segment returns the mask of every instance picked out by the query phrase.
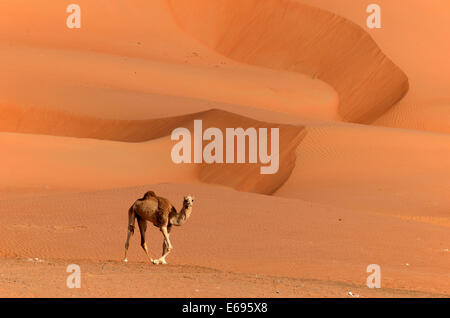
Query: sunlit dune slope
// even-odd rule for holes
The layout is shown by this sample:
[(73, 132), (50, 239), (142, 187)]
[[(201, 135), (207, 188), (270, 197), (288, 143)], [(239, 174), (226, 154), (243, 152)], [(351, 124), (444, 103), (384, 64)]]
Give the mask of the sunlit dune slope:
[(245, 63), (308, 74), (314, 78), (322, 79), (336, 89), (340, 97), (339, 113), (344, 120), (365, 123), (377, 118), (402, 98), (408, 89), (408, 80), (405, 74), (384, 55), (369, 35), (357, 25), (345, 19), (327, 12), (289, 0), (220, 0), (216, 1), (202, 0), (169, 0), (175, 17), (179, 24), (186, 32), (227, 57)]
[(374, 125), (408, 129), (413, 129), (450, 134), (450, 102), (440, 101), (442, 102), (429, 102), (421, 103), (412, 101), (408, 100), (402, 101), (373, 123)]
[(3, 157), (0, 167), (0, 173), (2, 177), (0, 181), (0, 188), (11, 189), (31, 188), (55, 190), (60, 189), (83, 189), (87, 190), (144, 184), (152, 180), (156, 182), (182, 182), (187, 179), (195, 183), (197, 172), (195, 166), (177, 166), (170, 159), (171, 142), (168, 137), (142, 143), (129, 143), (108, 141), (28, 134), (0, 133), (0, 146), (8, 156)]
[[(182, 62), (199, 47), (191, 38), (178, 36), (180, 33), (172, 18), (164, 0), (139, 0), (129, 1), (119, 0), (112, 2), (108, 0), (79, 0), (75, 3), (81, 7), (81, 29), (69, 29), (66, 25), (66, 20), (69, 15), (66, 11), (68, 5), (74, 3), (70, 1), (36, 0), (32, 2), (25, 0), (6, 0), (0, 2), (0, 11), (3, 17), (0, 22), (0, 38), (2, 43), (15, 47), (20, 46), (35, 47), (108, 54), (131, 58), (154, 59), (176, 62)], [(207, 60), (216, 59), (217, 55), (212, 52), (202, 51), (203, 59), (194, 59), (200, 64)]]
[(276, 194), (285, 197), (290, 197), (342, 207), (373, 212), (400, 215), (436, 217), (445, 217), (444, 223), (449, 224), (450, 210), (450, 155), (450, 135), (443, 134), (356, 125), (337, 125), (325, 124), (307, 128), (306, 136), (297, 149), (295, 168), (289, 179)]
[(6, 18), (0, 21), (0, 38), (2, 73), (0, 80), (0, 103), (15, 106), (49, 107), (99, 117), (130, 119), (159, 117), (190, 113), (216, 107), (211, 105), (204, 106), (205, 102), (251, 107), (290, 114), (303, 115), (314, 118), (334, 120), (340, 119), (337, 113), (338, 96), (334, 89), (322, 81), (303, 74), (248, 65), (231, 60), (200, 43), (181, 30), (175, 22), (166, 1), (130, 1), (120, 0), (113, 2), (105, 0), (93, 1), (82, 0), (78, 2), (82, 10), (82, 29), (67, 29), (65, 20), (69, 14), (64, 11), (68, 3), (38, 0), (31, 5), (26, 1), (9, 1), (0, 2), (0, 10)]
[(302, 74), (275, 70), (230, 62), (223, 64), (216, 61), (217, 65), (201, 66), (191, 62), (177, 63), (124, 57), (111, 54), (22, 47), (5, 47), (0, 60), (5, 76), (0, 79), (0, 103), (21, 106), (47, 107), (100, 117), (137, 119), (143, 116), (147, 118), (170, 114), (183, 114), (200, 110), (205, 102), (245, 106), (290, 114), (302, 115), (321, 119), (338, 119), (337, 112), (338, 97), (333, 88), (319, 80), (314, 80)]

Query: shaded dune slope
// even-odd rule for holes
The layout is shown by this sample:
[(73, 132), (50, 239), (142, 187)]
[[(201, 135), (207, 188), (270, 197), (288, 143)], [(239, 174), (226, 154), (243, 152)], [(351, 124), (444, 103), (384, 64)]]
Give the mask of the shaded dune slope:
[(448, 58), (450, 51), (450, 42), (445, 40), (450, 32), (450, 23), (448, 23), (448, 13), (450, 9), (450, 2), (446, 0), (434, 0), (433, 5), (421, 0), (407, 0), (408, 7), (405, 11), (405, 1), (379, 0), (375, 2), (380, 6), (382, 13), (382, 29), (367, 29), (366, 21), (368, 14), (363, 14), (372, 2), (365, 0), (354, 0), (345, 2), (333, 0), (296, 0), (296, 1), (324, 9), (335, 13), (357, 23), (371, 35), (386, 54), (394, 60), (398, 66), (408, 74), (410, 88), (407, 95), (384, 115), (374, 122), (375, 125), (400, 128), (450, 133), (450, 96), (449, 92), (450, 82), (450, 65)]
[[(265, 194), (271, 194), (279, 188), (289, 177), (295, 166), (295, 151), (306, 133), (305, 128), (290, 125), (270, 124), (230, 113), (216, 110), (207, 112), (202, 117), (204, 128), (209, 127), (215, 127), (219, 128), (224, 132), (229, 127), (255, 128), (257, 131), (261, 128), (267, 128), (267, 153), (270, 154), (271, 138), (271, 128), (279, 128), (279, 171), (275, 174), (262, 175), (260, 172), (261, 163), (255, 164), (249, 164), (251, 163), (226, 165), (222, 164), (203, 164), (199, 174), (200, 180), (204, 182), (225, 185), (241, 191), (253, 192)], [(247, 151), (246, 155), (247, 161), (249, 156), (248, 151), (249, 147), (247, 142)], [(235, 141), (235, 154), (238, 145)], [(206, 145), (207, 141), (202, 143)], [(188, 126), (191, 131), (193, 129)]]
[(408, 90), (408, 80), (405, 74), (384, 55), (370, 36), (360, 27), (345, 19), (322, 10), (311, 7), (289, 0), (269, 0), (265, 1), (253, 0), (221, 0), (217, 1), (199, 0), (168, 0), (175, 17), (181, 28), (208, 46), (230, 58), (241, 62), (279, 69), (283, 69), (311, 75), (328, 83), (336, 89), (340, 97), (339, 113), (344, 120), (361, 123), (369, 123), (384, 113), (404, 96)]
[(205, 112), (187, 115), (145, 120), (122, 120), (98, 118), (71, 113), (61, 110), (47, 108), (33, 107), (0, 106), (0, 130), (6, 132), (10, 132), (59, 136), (130, 142), (140, 142), (158, 138), (169, 135), (172, 130), (187, 122), (201, 117)]

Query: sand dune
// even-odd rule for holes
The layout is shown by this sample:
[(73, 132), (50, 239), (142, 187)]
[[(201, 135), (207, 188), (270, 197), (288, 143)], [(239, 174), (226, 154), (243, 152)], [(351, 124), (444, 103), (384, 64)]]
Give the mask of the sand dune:
[[(369, 30), (364, 26), (366, 0), (352, 0), (351, 4), (327, 0), (133, 0), (77, 0), (83, 11), (81, 30), (69, 30), (65, 24), (67, 3), (50, 0), (0, 0), (0, 67), (0, 145), (3, 155), (0, 161), (0, 257), (19, 274), (64, 296), (59, 287), (48, 287), (37, 274), (26, 277), (34, 257), (48, 259), (60, 269), (67, 261), (86, 265), (88, 277), (107, 277), (121, 286), (126, 276), (136, 280), (152, 272), (152, 281), (160, 285), (167, 274), (184, 281), (171, 286), (181, 295), (196, 296), (186, 279), (199, 273), (203, 287), (223, 282), (236, 295), (272, 296), (274, 283), (289, 296), (341, 296), (348, 286), (364, 295), (449, 295), (449, 290), (450, 154), (447, 43), (448, 23), (444, 24), (448, 5), (441, 0), (434, 7), (412, 0), (406, 14), (400, 1), (380, 0), (385, 13), (382, 30)], [(194, 118), (203, 120), (203, 128), (280, 128), (279, 173), (272, 175), (260, 175), (260, 165), (238, 164), (173, 164), (171, 131), (182, 126), (192, 131)], [(193, 194), (197, 199), (191, 221), (173, 232), (174, 251), (168, 259), (176, 266), (160, 269), (147, 263), (135, 235), (130, 250), (130, 267), (120, 264), (126, 232), (126, 212), (133, 201), (151, 188), (179, 206), (184, 195)], [(369, 293), (365, 286), (368, 264), (381, 264), (383, 291)], [(149, 235), (151, 255), (160, 254), (162, 235), (152, 227)], [(82, 295), (136, 295), (129, 288), (110, 294), (104, 284), (94, 285), (99, 289)], [(313, 283), (313, 290), (298, 290), (298, 281)], [(266, 275), (256, 288), (253, 281), (254, 275)], [(0, 283), (0, 295), (10, 287), (10, 283)], [(166, 296), (167, 289), (156, 295), (147, 289), (147, 296)], [(25, 280), (12, 294), (20, 296)], [(199, 293), (204, 296), (230, 295), (218, 293)], [(104, 273), (105, 263), (112, 266)]]
[(73, 137), (129, 142), (139, 142), (146, 141), (169, 135), (172, 130), (203, 115), (203, 113), (191, 114), (183, 116), (171, 117), (162, 119), (136, 120), (123, 120), (99, 118), (75, 114), (64, 111), (48, 108), (28, 107), (6, 106), (0, 106), (1, 115), (0, 119), (1, 131), (8, 132)]
[[(378, 117), (399, 101), (408, 90), (408, 80), (404, 73), (385, 56), (368, 34), (355, 24), (330, 13), (297, 3), (291, 0), (269, 0), (262, 3), (257, 0), (214, 1), (202, 0), (190, 1), (169, 1), (178, 22), (183, 29), (213, 49), (232, 59), (250, 64), (308, 74), (314, 78), (319, 78), (330, 84), (339, 94), (339, 113), (344, 120), (355, 122), (368, 122)], [(210, 28), (204, 28), (205, 24), (215, 26)]]
[[(0, 21), (0, 38), (3, 44), (13, 47), (24, 46), (32, 48), (36, 47), (60, 50), (110, 54), (117, 56), (141, 59), (156, 59), (161, 61), (182, 62), (192, 56), (192, 52), (200, 48), (191, 38), (179, 36), (180, 32), (170, 15), (166, 4), (164, 0), (147, 1), (143, 0), (136, 0), (132, 4), (124, 0), (113, 2), (106, 0), (91, 1), (87, 0), (80, 0), (76, 3), (82, 8), (82, 28), (75, 30), (66, 28), (66, 20), (68, 16), (66, 9), (70, 3), (47, 0), (35, 0), (32, 5), (26, 0), (8, 0), (0, 2), (0, 9), (5, 18)], [(203, 59), (192, 59), (192, 63), (203, 64), (207, 61), (217, 61), (218, 56), (209, 50), (199, 51)]]
[(170, 158), (171, 144), (169, 137), (142, 143), (129, 143), (49, 136), (25, 134), (0, 133), (0, 145), (8, 156), (2, 159), (0, 189), (11, 189), (32, 188), (53, 190), (64, 189), (98, 189), (119, 186), (128, 186), (148, 183), (150, 179), (156, 182), (183, 182), (183, 180), (196, 181), (196, 166), (185, 165), (181, 166), (174, 164)]
[[(262, 122), (220, 110), (213, 110), (184, 116), (140, 121), (110, 120), (78, 116), (56, 111), (45, 111), (41, 109), (31, 109), (3, 108), (2, 130), (31, 134), (0, 133), (0, 142), (9, 155), (0, 168), (5, 173), (0, 184), (2, 188), (38, 187), (89, 189), (96, 189), (146, 183), (146, 179), (154, 182), (190, 180), (200, 180), (204, 182), (226, 185), (239, 190), (268, 194), (272, 193), (286, 181), (294, 167), (295, 157), (294, 153), (303, 135), (301, 127), (273, 124)], [(238, 164), (230, 166), (225, 164), (177, 165), (171, 159), (171, 148), (176, 144), (169, 139), (173, 130), (182, 126), (193, 132), (194, 120), (202, 120), (204, 130), (210, 127), (220, 128), (223, 133), (228, 127), (255, 128), (267, 128), (269, 133), (267, 139), (271, 138), (270, 128), (279, 128), (280, 134), (279, 173), (264, 176), (260, 172), (260, 164)], [(95, 139), (79, 139), (66, 137), (91, 138)], [(20, 175), (14, 172), (20, 170)], [(199, 171), (194, 176), (193, 171)], [(203, 141), (204, 146), (209, 142)], [(52, 137), (38, 134), (52, 135)], [(107, 142), (99, 140), (111, 140)]]
[(450, 128), (448, 117), (449, 109), (450, 65), (448, 58), (450, 51), (450, 43), (445, 40), (450, 32), (450, 25), (448, 21), (448, 13), (450, 9), (450, 3), (445, 0), (435, 0), (432, 5), (420, 0), (400, 1), (382, 0), (376, 2), (382, 8), (382, 28), (371, 30), (366, 27), (366, 19), (368, 15), (366, 11), (367, 6), (374, 2), (367, 0), (344, 1), (328, 0), (296, 0), (296, 1), (319, 7), (340, 15), (360, 25), (370, 34), (385, 53), (407, 74), (410, 84), (410, 90), (403, 100), (385, 115), (374, 123), (383, 126), (427, 130), (448, 133)]
[[(275, 128), (279, 128), (279, 169), (276, 174), (261, 174), (260, 168), (267, 165), (261, 163), (255, 164), (246, 163), (244, 164), (203, 164), (199, 173), (199, 178), (202, 182), (219, 184), (228, 186), (241, 191), (246, 191), (267, 194), (272, 194), (288, 179), (295, 165), (295, 151), (304, 136), (304, 132), (303, 127), (288, 125), (283, 125), (260, 122), (244, 117), (216, 110), (208, 112), (202, 117), (204, 129), (207, 127), (216, 127), (224, 131), (229, 127), (256, 128), (254, 129), (267, 128), (268, 133), (267, 140), (270, 141), (272, 136), (271, 129)], [(186, 127), (193, 131), (192, 125)], [(246, 159), (250, 155), (246, 152)], [(235, 143), (235, 154), (237, 145)]]
[[(123, 105), (138, 103), (129, 110), (138, 109), (139, 113), (134, 115), (134, 119), (143, 113), (142, 108), (147, 107), (145, 117), (154, 117), (167, 107), (180, 109), (186, 113), (196, 111), (188, 106), (161, 96), (173, 96), (177, 98), (200, 99), (221, 103), (254, 107), (292, 114), (331, 119), (337, 118), (337, 109), (338, 99), (334, 90), (328, 85), (319, 80), (314, 80), (304, 75), (236, 64), (224, 67), (200, 66), (186, 63), (182, 64), (132, 58), (88, 52), (68, 51), (50, 49), (22, 48), (5, 48), (0, 61), (5, 64), (4, 71), (9, 76), (0, 81), (0, 88), (3, 92), (1, 101), (5, 104), (55, 108), (90, 115), (111, 117), (111, 113), (126, 113)], [(40, 78), (39, 86), (34, 84), (34, 78)], [(129, 118), (134, 114), (129, 112), (125, 116)], [(27, 89), (26, 96), (20, 93)]]
[(218, 116), (229, 114), (225, 112), (217, 110), (210, 110), (203, 112), (171, 117), (158, 118), (145, 120), (124, 120), (101, 118), (81, 115), (70, 113), (66, 111), (56, 110), (47, 108), (25, 107), (0, 106), (2, 117), (0, 117), (1, 131), (9, 132), (33, 134), (43, 134), (47, 135), (97, 139), (128, 142), (139, 142), (146, 141), (170, 135), (174, 129), (190, 123), (195, 119), (202, 119), (208, 112), (217, 113)]
[(398, 104), (374, 122), (374, 125), (407, 129), (411, 129), (428, 131), (440, 133), (450, 134), (450, 102), (440, 101), (442, 102), (426, 102), (421, 104), (417, 102), (409, 101), (409, 99)]
[[(0, 82), (0, 103), (15, 106), (51, 107), (92, 116), (136, 119), (143, 115), (148, 118), (171, 114), (189, 113), (203, 110), (191, 102), (185, 105), (179, 99), (184, 98), (267, 109), (274, 111), (300, 115), (305, 114), (314, 118), (337, 119), (338, 98), (334, 89), (321, 81), (302, 74), (237, 63), (211, 50), (185, 34), (176, 24), (165, 1), (139, 1), (139, 4), (120, 1), (113, 4), (108, 1), (82, 1), (78, 3), (88, 14), (85, 25), (79, 30), (69, 30), (63, 20), (55, 18), (59, 12), (65, 12), (65, 4), (56, 5), (50, 1), (38, 0), (36, 5), (28, 7), (23, 1), (1, 3), (0, 9), (8, 18), (0, 22), (1, 29), (12, 31), (0, 33), (0, 41), (3, 53), (0, 59), (5, 75)], [(109, 19), (95, 19), (91, 17), (105, 16)], [(35, 84), (35, 78), (39, 78), (39, 85)]]
[(297, 198), (348, 208), (395, 215), (420, 215), (450, 218), (450, 200), (447, 194), (450, 190), (450, 135), (390, 129), (358, 125), (335, 125), (331, 124), (306, 128), (306, 136), (298, 147), (295, 168), (289, 179), (275, 195)]
[[(153, 189), (179, 206), (184, 194), (195, 193), (196, 201), (191, 219), (182, 228), (175, 228), (172, 234), (174, 250), (168, 259), (173, 264), (204, 266), (241, 273), (253, 273), (302, 278), (311, 278), (364, 285), (367, 277), (366, 268), (371, 263), (381, 264), (383, 271), (383, 287), (425, 291), (448, 294), (449, 288), (447, 279), (449, 260), (444, 250), (450, 243), (447, 229), (439, 226), (412, 222), (400, 219), (323, 206), (298, 200), (292, 200), (246, 193), (211, 186), (167, 184), (96, 192), (64, 194), (18, 200), (1, 201), (0, 216), (3, 229), (1, 233), (1, 250), (4, 256), (11, 256), (66, 259), (71, 262), (80, 259), (120, 261), (123, 256), (123, 246), (126, 235), (127, 210), (133, 201), (148, 189)], [(155, 256), (161, 253), (162, 234), (156, 229), (150, 226), (148, 236), (151, 254)], [(131, 243), (129, 257), (131, 263), (147, 260), (139, 245), (138, 235), (134, 235)], [(152, 271), (153, 265), (149, 265), (147, 271)]]

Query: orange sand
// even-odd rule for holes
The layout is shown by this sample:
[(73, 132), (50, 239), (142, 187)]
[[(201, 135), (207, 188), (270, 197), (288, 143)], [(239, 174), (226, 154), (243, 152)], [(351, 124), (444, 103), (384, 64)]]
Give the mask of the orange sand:
[[(450, 287), (448, 277), (449, 258), (444, 248), (449, 246), (448, 228), (381, 215), (373, 215), (362, 211), (341, 209), (294, 199), (288, 199), (238, 192), (224, 188), (189, 184), (167, 184), (103, 191), (29, 197), (25, 200), (4, 200), (1, 205), (2, 243), (2, 254), (7, 257), (18, 256), (44, 259), (57, 258), (73, 262), (77, 260), (122, 260), (126, 230), (126, 211), (136, 198), (148, 189), (152, 189), (170, 199), (179, 208), (182, 196), (189, 193), (195, 194), (196, 200), (193, 214), (188, 225), (172, 230), (173, 253), (167, 259), (174, 265), (188, 265), (208, 267), (239, 273), (265, 274), (273, 276), (325, 280), (361, 285), (365, 285), (367, 265), (374, 263), (382, 265), (383, 287), (434, 293), (447, 293)], [(148, 232), (150, 251), (154, 258), (161, 253), (162, 234), (151, 225)], [(130, 263), (146, 261), (146, 257), (139, 245), (139, 234), (132, 238), (129, 254)], [(154, 265), (148, 264), (149, 274), (153, 272)]]
[[(409, 1), (406, 13), (403, 1), (379, 0), (383, 10), (383, 30), (368, 30), (365, 26), (367, 1), (295, 0), (194, 0), (76, 1), (82, 7), (82, 29), (70, 31), (65, 25), (67, 1), (37, 0), (8, 0), (0, 2), (0, 70), (0, 149), (0, 271), (6, 275), (0, 282), (0, 297), (43, 296), (259, 297), (347, 297), (349, 290), (364, 297), (406, 296), (449, 297), (450, 239), (450, 112), (448, 46), (446, 39), (450, 26), (444, 15), (450, 8), (445, 0), (437, 0), (431, 8), (416, 0)], [(280, 171), (274, 175), (260, 175), (258, 165), (175, 165), (171, 159), (171, 131), (178, 127), (192, 128), (194, 119), (202, 119), (205, 127), (280, 127)], [(152, 189), (179, 207), (183, 196), (190, 193), (196, 197), (192, 219), (172, 233), (174, 248), (167, 267), (148, 265), (136, 234), (131, 243), (128, 266), (121, 263), (129, 205), (146, 191)], [(65, 289), (65, 265), (72, 263), (81, 264), (87, 288), (76, 292)], [(365, 287), (368, 264), (379, 264), (382, 269), (382, 289), (373, 291)], [(148, 236), (152, 256), (160, 254), (162, 235), (150, 225)], [(129, 286), (139, 286), (143, 294), (139, 294)], [(26, 260), (37, 257), (44, 262)]]
[(448, 60), (450, 49), (450, 42), (445, 40), (450, 32), (450, 23), (448, 23), (448, 13), (450, 9), (450, 3), (445, 0), (434, 0), (432, 5), (420, 0), (403, 1), (399, 0), (380, 0), (376, 2), (382, 9), (382, 28), (371, 30), (366, 27), (366, 19), (368, 15), (365, 11), (368, 5), (375, 2), (370, 0), (354, 0), (350, 1), (338, 0), (295, 0), (299, 2), (316, 6), (338, 14), (351, 20), (359, 25), (372, 36), (384, 52), (407, 74), (410, 84), (410, 90), (403, 100), (382, 117), (374, 122), (378, 125), (450, 133), (450, 95), (449, 91), (450, 79), (450, 64)]

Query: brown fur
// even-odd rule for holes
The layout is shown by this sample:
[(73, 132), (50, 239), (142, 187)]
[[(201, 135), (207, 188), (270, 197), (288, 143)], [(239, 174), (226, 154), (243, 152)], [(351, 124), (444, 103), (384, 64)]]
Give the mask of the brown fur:
[(155, 193), (156, 192), (151, 191), (147, 191), (149, 192), (146, 192), (141, 200), (146, 200), (152, 197), (157, 197)]
[(193, 198), (189, 196), (184, 198), (182, 210), (178, 213), (174, 206), (167, 199), (158, 196), (152, 191), (147, 191), (143, 197), (135, 201), (128, 211), (128, 233), (125, 245), (125, 261), (127, 261), (127, 252), (129, 245), (130, 236), (134, 234), (135, 222), (137, 219), (141, 236), (141, 245), (144, 250), (151, 261), (153, 262), (149, 254), (145, 240), (145, 234), (147, 226), (147, 221), (151, 222), (162, 231), (165, 238), (163, 246), (163, 255), (161, 258), (165, 264), (165, 257), (171, 249), (171, 244), (168, 235), (173, 225), (182, 225), (189, 217), (192, 208)]

